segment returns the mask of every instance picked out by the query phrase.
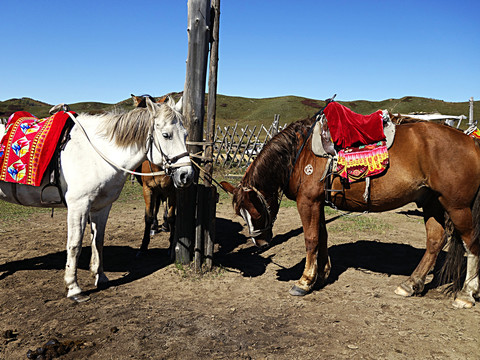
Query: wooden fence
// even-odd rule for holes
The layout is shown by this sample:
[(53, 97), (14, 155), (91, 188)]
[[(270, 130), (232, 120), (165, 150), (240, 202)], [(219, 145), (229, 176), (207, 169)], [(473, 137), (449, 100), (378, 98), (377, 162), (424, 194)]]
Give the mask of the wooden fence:
[(287, 125), (279, 126), (280, 115), (275, 115), (273, 123), (268, 128), (263, 125), (250, 127), (249, 124), (244, 127), (239, 127), (238, 122), (234, 125), (223, 127), (217, 126), (214, 141), (214, 146), (213, 161), (215, 165), (230, 168), (234, 167), (245, 168), (249, 165), (267, 142), (280, 131), (284, 129)]

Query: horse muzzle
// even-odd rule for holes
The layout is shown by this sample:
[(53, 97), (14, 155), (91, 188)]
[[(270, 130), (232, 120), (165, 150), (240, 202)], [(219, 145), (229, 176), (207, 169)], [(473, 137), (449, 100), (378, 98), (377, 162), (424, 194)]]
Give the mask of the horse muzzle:
[(265, 248), (269, 246), (273, 236), (272, 229), (266, 229), (266, 230), (261, 233), (261, 234), (257, 236), (252, 236), (250, 233), (250, 236), (252, 241), (257, 247), (261, 248)]
[(183, 166), (175, 169), (172, 174), (171, 176), (173, 180), (175, 187), (180, 188), (186, 188), (190, 186), (193, 182), (194, 178), (194, 171), (192, 166), (190, 165), (186, 165), (188, 166)]

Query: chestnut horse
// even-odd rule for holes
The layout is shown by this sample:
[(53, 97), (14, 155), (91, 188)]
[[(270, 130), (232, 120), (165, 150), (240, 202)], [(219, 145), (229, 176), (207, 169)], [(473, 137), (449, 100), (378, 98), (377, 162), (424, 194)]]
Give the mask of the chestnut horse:
[[(369, 199), (364, 200), (365, 180), (353, 182), (345, 190), (338, 177), (334, 177), (331, 187), (336, 192), (331, 192), (331, 202), (340, 210), (380, 212), (392, 210), (413, 202), (423, 209), (427, 238), (426, 251), (421, 261), (408, 279), (398, 286), (395, 292), (399, 295), (409, 296), (423, 292), (426, 275), (433, 269), (437, 256), (445, 244), (448, 233), (446, 224), (453, 224), (455, 234), (460, 236), (467, 252), (467, 273), (463, 288), (456, 295), (454, 306), (467, 308), (472, 306), (479, 295), (479, 271), (480, 197), (478, 193), (480, 182), (480, 146), (477, 141), (448, 126), (425, 122), (397, 124), (395, 142), (389, 150), (390, 164), (385, 174), (371, 178)], [(311, 150), (311, 138), (308, 131), (314, 122), (313, 118), (292, 123), (269, 142), (248, 169), (237, 188), (226, 182), (221, 182), (233, 195), (233, 203), (236, 213), (246, 221), (252, 239), (258, 245), (268, 244), (272, 236), (272, 227), (279, 209), (279, 202), (282, 192), (289, 198), (296, 201), (303, 227), (306, 247), (306, 261), (303, 274), (289, 292), (293, 295), (304, 295), (311, 291), (317, 280), (323, 282), (328, 276), (331, 267), (327, 247), (327, 234), (324, 209), (326, 197), (325, 175), (328, 159), (316, 156)]]
[[(173, 182), (170, 176), (166, 174), (151, 176), (146, 175), (140, 176), (136, 176), (137, 181), (142, 185), (145, 204), (145, 222), (144, 233), (141, 246), (139, 252), (141, 254), (147, 251), (150, 241), (150, 236), (158, 232), (159, 229), (157, 217), (161, 203), (165, 202), (167, 207), (164, 216), (164, 222), (161, 226), (161, 229), (170, 232), (170, 244), (172, 244), (174, 232), (176, 201), (175, 188)], [(136, 96), (131, 94), (133, 101), (135, 107), (141, 108), (146, 107), (146, 99), (148, 98), (154, 102), (163, 103), (168, 99), (168, 95), (157, 100), (148, 95)], [(145, 160), (136, 170), (137, 172), (148, 173), (160, 172), (163, 169), (147, 160)]]

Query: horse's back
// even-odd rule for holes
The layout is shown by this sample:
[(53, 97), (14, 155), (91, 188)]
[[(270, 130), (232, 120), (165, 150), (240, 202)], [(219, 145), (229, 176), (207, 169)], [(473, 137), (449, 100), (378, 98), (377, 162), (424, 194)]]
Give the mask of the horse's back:
[(391, 165), (388, 171), (398, 179), (408, 178), (413, 182), (421, 183), (440, 194), (448, 194), (454, 191), (464, 194), (468, 202), (480, 186), (480, 148), (477, 141), (458, 130), (444, 125), (427, 122), (418, 122), (398, 125), (394, 146), (389, 151)]
[[(408, 159), (411, 164), (415, 159), (420, 163), (423, 170), (430, 172), (437, 169), (443, 172), (450, 171), (465, 171), (465, 162), (468, 162), (468, 166), (475, 172), (480, 171), (480, 149), (478, 141), (466, 135), (462, 132), (449, 126), (427, 122), (418, 122), (398, 125), (396, 135), (394, 146), (390, 149), (390, 154), (392, 161), (396, 158), (400, 157)], [(439, 168), (444, 165), (446, 168)]]

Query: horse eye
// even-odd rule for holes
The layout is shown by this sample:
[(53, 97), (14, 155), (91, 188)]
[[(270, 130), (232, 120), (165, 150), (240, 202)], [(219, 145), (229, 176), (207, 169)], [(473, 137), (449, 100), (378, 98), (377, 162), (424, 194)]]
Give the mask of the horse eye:
[(172, 135), (168, 133), (164, 133), (166, 132), (162, 133), (162, 135), (165, 139), (170, 140), (172, 139)]

